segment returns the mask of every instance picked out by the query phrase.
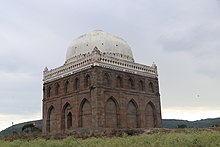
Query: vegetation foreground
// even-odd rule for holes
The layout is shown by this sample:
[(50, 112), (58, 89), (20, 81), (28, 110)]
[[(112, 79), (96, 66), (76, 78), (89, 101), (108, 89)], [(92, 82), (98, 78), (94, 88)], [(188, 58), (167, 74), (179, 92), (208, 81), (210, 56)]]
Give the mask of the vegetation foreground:
[(155, 131), (147, 131), (141, 135), (131, 136), (125, 133), (120, 137), (90, 137), (86, 139), (82, 139), (78, 138), (70, 137), (60, 140), (37, 138), (39, 139), (24, 139), (20, 140), (20, 139), (10, 141), (3, 138), (0, 139), (0, 147), (55, 147), (59, 147), (63, 146), (68, 147), (125, 147), (164, 147), (175, 147), (179, 146), (184, 147), (198, 147), (216, 147), (220, 146), (220, 130), (218, 129), (168, 129), (162, 129)]

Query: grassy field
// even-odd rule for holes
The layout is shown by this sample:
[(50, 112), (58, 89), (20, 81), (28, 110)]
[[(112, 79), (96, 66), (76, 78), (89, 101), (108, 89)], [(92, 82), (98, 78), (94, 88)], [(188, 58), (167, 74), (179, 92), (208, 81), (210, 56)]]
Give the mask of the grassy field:
[(82, 139), (71, 137), (66, 138), (62, 140), (54, 140), (52, 139), (48, 140), (42, 139), (20, 140), (6, 141), (2, 138), (0, 141), (0, 147), (57, 147), (112, 147), (220, 147), (220, 130), (212, 130), (208, 129), (202, 130), (193, 129), (171, 130), (168, 131), (163, 129), (156, 132), (150, 132), (135, 136), (129, 136), (125, 134), (121, 137), (92, 137), (86, 139)]

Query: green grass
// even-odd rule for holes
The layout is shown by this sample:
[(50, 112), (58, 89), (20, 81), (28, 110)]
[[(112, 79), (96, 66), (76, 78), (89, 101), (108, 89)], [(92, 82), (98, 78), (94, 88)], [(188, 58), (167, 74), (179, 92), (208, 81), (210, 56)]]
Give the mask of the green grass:
[(200, 131), (192, 130), (185, 130), (183, 131), (171, 131), (167, 132), (165, 131), (161, 131), (151, 134), (144, 134), (136, 136), (129, 136), (125, 134), (123, 137), (112, 137), (114, 138), (101, 137), (97, 138), (93, 137), (85, 139), (77, 139), (73, 137), (69, 137), (65, 139), (61, 140), (46, 140), (42, 139), (28, 140), (24, 140), (4, 141), (2, 138), (0, 141), (0, 147), (56, 147), (110, 147), (216, 147), (220, 146), (220, 131), (206, 130), (198, 130)]

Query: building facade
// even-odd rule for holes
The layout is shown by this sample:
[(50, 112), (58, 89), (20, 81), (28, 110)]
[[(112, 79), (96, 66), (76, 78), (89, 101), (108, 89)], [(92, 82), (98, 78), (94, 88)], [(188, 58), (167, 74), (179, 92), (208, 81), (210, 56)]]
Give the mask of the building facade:
[(45, 68), (43, 75), (43, 133), (63, 133), (70, 132), (78, 128), (149, 128), (162, 127), (161, 114), (161, 109), (159, 89), (157, 70), (156, 65), (148, 66), (137, 63), (134, 61), (131, 49), (127, 43), (122, 39), (109, 33), (98, 30), (86, 34), (79, 37), (73, 41), (67, 50), (66, 56), (66, 60), (63, 66), (49, 70)]

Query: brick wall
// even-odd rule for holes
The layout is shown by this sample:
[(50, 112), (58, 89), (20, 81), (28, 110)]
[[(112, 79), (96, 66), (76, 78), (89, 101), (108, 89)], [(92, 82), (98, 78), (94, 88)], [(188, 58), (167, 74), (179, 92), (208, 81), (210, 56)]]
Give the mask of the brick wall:
[(99, 67), (93, 67), (89, 69), (48, 83), (44, 83), (43, 112), (43, 132), (46, 133), (52, 132), (57, 133), (69, 132), (77, 128), (96, 128), (100, 127), (107, 128), (135, 128), (133, 127), (143, 128), (162, 127), (161, 116), (161, 111), (158, 78), (150, 78), (142, 76)]

